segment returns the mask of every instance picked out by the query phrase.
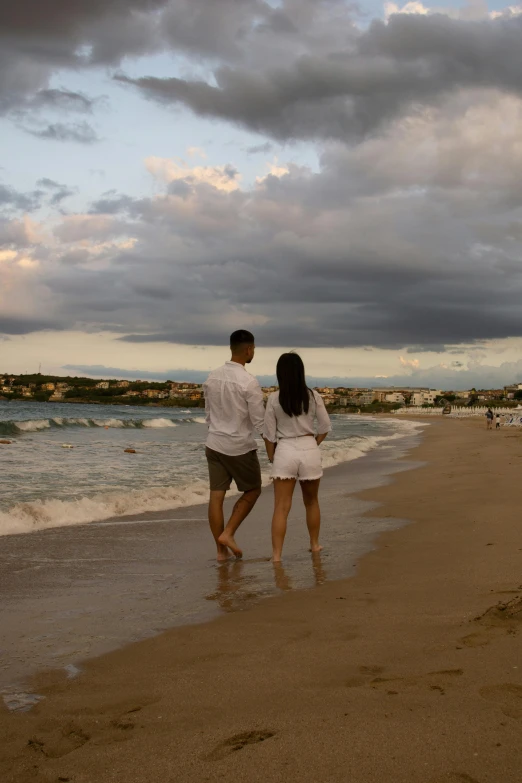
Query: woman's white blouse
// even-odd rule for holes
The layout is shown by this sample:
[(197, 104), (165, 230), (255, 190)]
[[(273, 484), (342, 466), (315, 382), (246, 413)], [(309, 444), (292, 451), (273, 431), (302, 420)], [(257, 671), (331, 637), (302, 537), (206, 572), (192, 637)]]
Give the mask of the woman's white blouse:
[[(310, 391), (310, 400), (309, 411), (298, 416), (289, 416), (284, 412), (279, 403), (279, 391), (271, 394), (268, 399), (265, 413), (263, 437), (274, 443), (281, 439), (292, 438), (309, 435), (322, 434), (329, 432), (332, 428), (330, 419), (321, 396), (316, 391)], [(317, 422), (317, 431), (315, 431), (315, 422)]]

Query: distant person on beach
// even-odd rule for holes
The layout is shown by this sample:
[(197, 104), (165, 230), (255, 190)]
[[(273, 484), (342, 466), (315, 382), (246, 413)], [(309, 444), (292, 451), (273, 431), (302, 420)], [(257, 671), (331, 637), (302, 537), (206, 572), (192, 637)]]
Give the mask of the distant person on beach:
[(488, 409), (485, 415), (486, 416), (487, 428), (488, 430), (492, 429), (492, 427), (494, 415), (490, 407)]
[[(247, 330), (237, 330), (230, 337), (231, 360), (209, 374), (204, 386), (205, 405), (208, 434), (206, 442), (206, 456), (209, 470), (210, 494), (208, 513), (210, 527), (217, 546), (217, 559), (224, 562), (229, 556), (229, 550), (237, 557), (242, 557), (242, 552), (234, 538), (236, 531), (253, 508), (261, 492), (261, 474), (254, 432), (262, 433), (264, 421), (264, 406), (262, 392), (258, 381), (244, 369), (254, 359), (255, 347), (254, 336)], [(236, 502), (226, 528), (224, 524), (223, 505), (226, 493), (230, 488), (232, 479), (236, 483), (238, 490), (243, 493)]]
[(500, 417), (500, 416), (497, 412), (496, 417), (496, 429), (500, 429), (500, 424), (501, 422)]
[(319, 538), (321, 517), (318, 496), (320, 480), (323, 474), (319, 445), (326, 437), (331, 428), (331, 423), (321, 396), (307, 387), (303, 362), (297, 353), (285, 353), (279, 358), (276, 369), (279, 391), (272, 393), (267, 402), (263, 434), (269, 459), (273, 463), (272, 474), (274, 489), (274, 512), (272, 522), (272, 562), (280, 562), (296, 481), (299, 480), (306, 510), (306, 519), (310, 540), (310, 550), (315, 553), (320, 551)]

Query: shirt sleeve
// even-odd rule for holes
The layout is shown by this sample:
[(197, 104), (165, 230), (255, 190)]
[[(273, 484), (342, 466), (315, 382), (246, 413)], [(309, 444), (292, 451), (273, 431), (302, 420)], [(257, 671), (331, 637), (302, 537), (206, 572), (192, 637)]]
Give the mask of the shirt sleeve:
[(256, 379), (253, 379), (246, 390), (246, 398), (250, 419), (255, 430), (261, 433), (263, 432), (265, 411), (263, 399), (263, 394), (260, 386)]
[(205, 420), (207, 425), (209, 426), (210, 424), (210, 407), (208, 389), (205, 383), (203, 386), (203, 391), (205, 403)]
[(266, 408), (264, 420), (264, 426), (263, 437), (273, 443), (277, 443), (277, 423), (274, 409), (271, 397), (269, 397)]
[(324, 434), (330, 432), (332, 428), (331, 420), (326, 410), (324, 402), (322, 398), (318, 393), (314, 392), (316, 403), (317, 434)]

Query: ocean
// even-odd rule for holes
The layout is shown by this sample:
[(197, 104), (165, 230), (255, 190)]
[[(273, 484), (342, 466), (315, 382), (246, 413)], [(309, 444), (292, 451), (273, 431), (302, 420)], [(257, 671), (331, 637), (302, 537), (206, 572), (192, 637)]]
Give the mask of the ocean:
[[(207, 495), (207, 472), (204, 450), (206, 428), (203, 409), (190, 409), (12, 401), (0, 403), (0, 439), (12, 440), (11, 445), (0, 445), (0, 535), (27, 533), (56, 527), (80, 525), (112, 518), (190, 506), (204, 502)], [(353, 415), (333, 415), (333, 432), (321, 447), (324, 467), (329, 467), (352, 460), (414, 432), (419, 425), (404, 421)], [(264, 484), (268, 483), (269, 466), (260, 440), (260, 455)], [(125, 453), (129, 447), (137, 453)]]
[[(326, 472), (320, 490), (323, 553), (310, 556), (300, 491), (296, 491), (281, 566), (270, 563), (270, 525), (273, 503), (271, 491), (263, 492), (253, 511), (237, 533), (245, 557), (217, 565), (206, 514), (207, 486), (204, 447), (206, 428), (202, 410), (18, 402), (0, 403), (0, 438), (13, 441), (0, 447), (0, 698), (11, 709), (29, 709), (38, 697), (24, 689), (25, 676), (44, 669), (62, 669), (66, 676), (77, 676), (84, 660), (179, 625), (209, 620), (224, 612), (246, 610), (254, 604), (281, 591), (308, 589), (352, 575), (360, 557), (371, 549), (379, 533), (405, 523), (379, 514), (373, 503), (359, 498), (356, 493), (389, 481), (392, 474), (415, 466), (407, 456), (418, 441), (422, 424), (378, 417), (333, 415), (333, 431), (321, 447)], [(264, 484), (269, 484), (267, 459), (260, 448)], [(225, 513), (229, 515), (234, 497), (226, 501)]]

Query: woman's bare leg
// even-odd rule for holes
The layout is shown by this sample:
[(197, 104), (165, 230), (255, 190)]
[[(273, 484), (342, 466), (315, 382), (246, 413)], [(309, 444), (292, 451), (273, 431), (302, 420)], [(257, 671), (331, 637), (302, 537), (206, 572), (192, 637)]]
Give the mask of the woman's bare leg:
[(272, 522), (272, 540), (273, 554), (272, 558), (273, 562), (280, 562), (283, 545), (286, 533), (287, 524), (287, 520), (292, 504), (292, 498), (296, 482), (296, 479), (274, 479), (274, 510)]
[(320, 479), (309, 481), (300, 481), (303, 499), (306, 510), (306, 520), (310, 538), (310, 550), (314, 553), (322, 550), (322, 546), (319, 545), (319, 537), (321, 518), (318, 495)]

